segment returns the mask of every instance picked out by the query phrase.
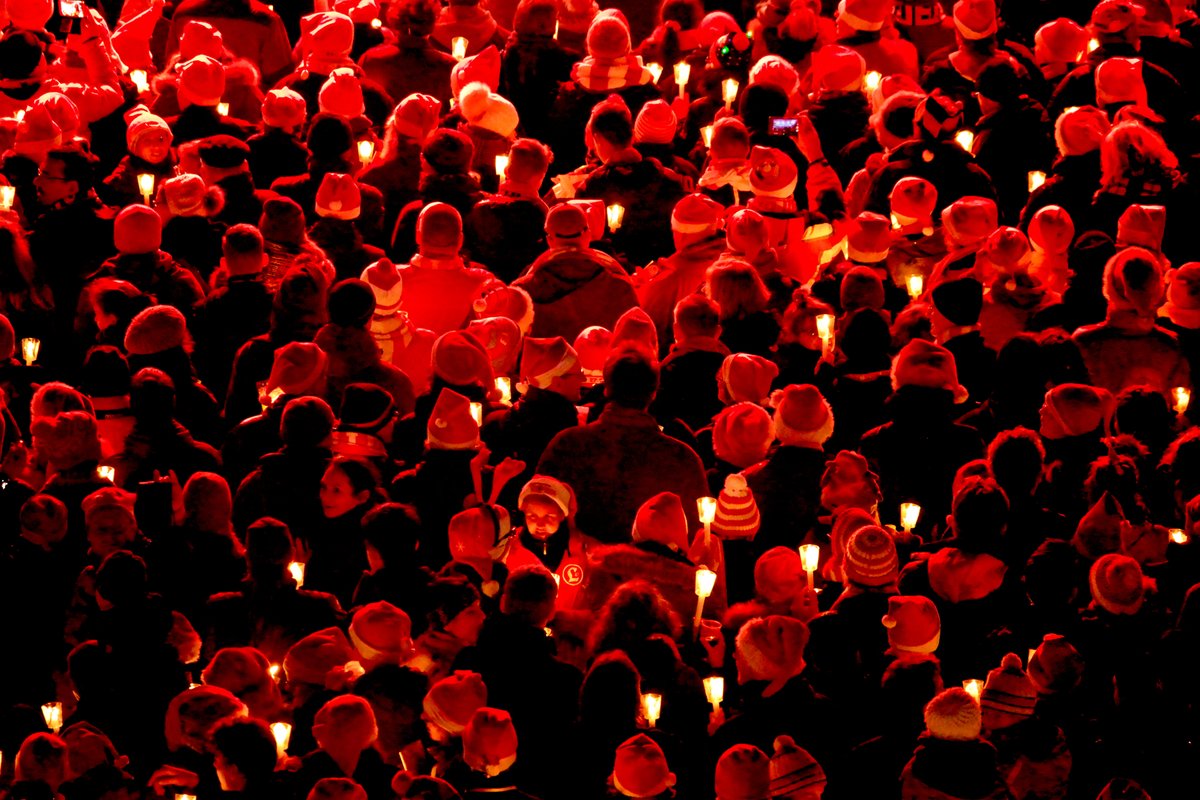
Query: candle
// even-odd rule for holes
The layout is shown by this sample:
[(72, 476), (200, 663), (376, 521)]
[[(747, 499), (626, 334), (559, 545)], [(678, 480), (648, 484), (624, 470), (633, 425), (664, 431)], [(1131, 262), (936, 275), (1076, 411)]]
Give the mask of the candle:
[(559, 20), (556, 20), (554, 33), (553, 38), (558, 41), (560, 26)]
[(497, 377), (495, 380), (495, 386), (500, 395), (501, 403), (505, 405), (512, 405), (511, 379), (507, 377)]
[(1087, 48), (1088, 53), (1094, 52), (1100, 45), (1098, 39), (1093, 38), (1088, 41)]
[(288, 748), (292, 731), (292, 725), (285, 722), (274, 722), (269, 727), (276, 741), (278, 754), (280, 759), (284, 757)]
[(130, 79), (134, 84), (140, 93), (144, 93), (148, 91), (150, 87), (146, 70), (136, 69), (129, 72)]
[(454, 37), (452, 40), (452, 55), (458, 62), (466, 58), (468, 42), (465, 37)]
[(868, 71), (864, 77), (864, 85), (868, 92), (873, 92), (880, 87), (882, 77), (881, 72), (872, 70), (873, 71)]
[(984, 686), (984, 681), (977, 679), (963, 680), (963, 687), (976, 701), (980, 700), (982, 691)]
[(704, 524), (705, 544), (707, 546), (709, 542), (711, 530), (711, 523), (714, 521), (717, 507), (717, 499), (713, 497), (701, 497), (697, 499), (698, 514), (699, 520)]
[(111, 482), (115, 480), (115, 467), (106, 465), (97, 466), (97, 475), (101, 478)]
[(802, 565), (807, 574), (808, 585), (811, 590), (815, 588), (814, 574), (819, 565), (819, 546), (815, 544), (805, 544), (799, 546), (799, 553), (802, 561)]
[(40, 340), (36, 338), (23, 338), (21, 341), (21, 350), (26, 366), (32, 366), (39, 356), (40, 350)]
[(63, 706), (61, 702), (56, 701), (49, 703), (43, 704), (41, 708), (44, 720), (47, 727), (56, 734), (61, 730), (63, 723)]
[(1046, 174), (1042, 171), (1030, 171), (1027, 175), (1028, 192), (1032, 193), (1044, 184), (1046, 179)]
[(606, 217), (609, 230), (614, 233), (621, 227), (625, 211), (624, 206), (617, 204), (613, 204), (606, 207)]
[(175, 800), (196, 800), (196, 796), (191, 794), (177, 793), (175, 796)]
[(1174, 408), (1177, 414), (1182, 415), (1186, 413), (1190, 404), (1190, 390), (1182, 386), (1172, 388), (1171, 392), (1173, 400)]
[(217, 104), (217, 112), (220, 116), (225, 117), (229, 116), (230, 110), (230, 106), (228, 102), (221, 102)]
[(711, 148), (712, 137), (714, 126), (712, 125), (701, 127), (701, 134), (702, 140), (706, 148)]
[(911, 532), (918, 522), (921, 512), (921, 508), (917, 503), (907, 502), (900, 505), (901, 526), (905, 532)]
[(155, 182), (154, 175), (149, 173), (140, 173), (137, 177), (138, 186), (141, 194), (146, 205), (151, 205)]
[(697, 568), (695, 575), (695, 592), (697, 596), (697, 601), (693, 629), (693, 633), (698, 636), (703, 609), (705, 599), (712, 595), (717, 577), (715, 572), (702, 565)]
[(902, 227), (898, 217), (895, 213), (891, 213), (890, 216), (891, 227), (894, 229), (898, 229)]
[(277, 682), (280, 680), (281, 668), (281, 664), (274, 663), (270, 665), (268, 672), (271, 678)]
[(685, 61), (680, 61), (674, 65), (674, 73), (675, 81), (679, 88), (679, 94), (680, 98), (686, 98), (686, 88), (690, 79), (691, 69), (691, 65)]
[(26, 113), (25, 109), (18, 109), (14, 114), (14, 118), (19, 122), (23, 121)]
[(822, 351), (823, 355), (827, 354), (832, 350), (833, 334), (835, 319), (834, 315), (830, 314), (821, 314), (816, 317), (817, 332), (822, 344)]
[(495, 158), (495, 170), (496, 174), (501, 180), (505, 179), (507, 170), (510, 162), (510, 156), (506, 155), (497, 155)]
[(646, 69), (651, 73), (654, 83), (657, 84), (661, 78), (663, 70), (663, 66), (656, 62), (650, 62), (645, 65)]
[(714, 712), (718, 710), (723, 699), (725, 684), (725, 680), (723, 676), (716, 675), (703, 678), (703, 683), (707, 699), (713, 707)]
[(975, 135), (972, 131), (963, 129), (957, 132), (954, 136), (954, 140), (962, 149), (968, 153), (972, 152)]
[(913, 274), (908, 277), (906, 282), (907, 288), (910, 298), (915, 299), (922, 294), (924, 286), (924, 280), (922, 275), (918, 274)]
[(483, 405), (479, 402), (470, 402), (470, 414), (477, 425), (481, 426), (483, 423)]
[(371, 22), (371, 28), (378, 30), (383, 27), (383, 21), (379, 18), (374, 18)]
[(1176, 544), (1183, 545), (1188, 544), (1190, 537), (1182, 528), (1173, 528), (1169, 530), (1169, 535), (1170, 541)]
[(362, 140), (357, 143), (357, 151), (361, 162), (364, 167), (368, 167), (375, 157), (375, 143), (370, 140)]
[(733, 78), (727, 78), (722, 83), (722, 95), (726, 108), (732, 110), (733, 103), (737, 96), (739, 89), (739, 84), (737, 80)]
[(654, 727), (661, 714), (662, 695), (658, 693), (646, 693), (641, 695), (643, 714), (650, 727)]
[(288, 571), (299, 589), (303, 586), (306, 566), (304, 562), (293, 561), (288, 564)]
[(15, 200), (15, 187), (10, 185), (0, 186), (0, 211), (11, 211)]
[(1031, 662), (1036, 652), (1036, 648), (1028, 648), (1027, 659), (1026, 666), (1027, 664), (1027, 668)]

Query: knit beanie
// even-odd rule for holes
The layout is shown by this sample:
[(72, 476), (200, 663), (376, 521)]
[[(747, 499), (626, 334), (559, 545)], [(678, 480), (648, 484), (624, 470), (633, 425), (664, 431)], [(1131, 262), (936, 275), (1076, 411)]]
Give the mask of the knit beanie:
[(493, 777), (509, 769), (516, 760), (518, 749), (517, 733), (508, 712), (484, 706), (476, 711), (463, 732), (463, 761), (474, 771)]
[(34, 448), (49, 464), (56, 471), (60, 472), (85, 463), (97, 461), (101, 458), (101, 448), (95, 417), (84, 411), (65, 411), (52, 416), (37, 417), (30, 423)]
[(357, 659), (358, 655), (342, 631), (334, 627), (329, 627), (312, 633), (302, 638), (289, 648), (284, 658), (283, 668), (289, 682), (307, 684), (324, 688), (332, 671), (342, 668), (348, 663)]
[(781, 735), (774, 740), (774, 752), (770, 759), (769, 773), (770, 777), (770, 798), (818, 798), (823, 794), (827, 781), (823, 768), (808, 751), (796, 745), (791, 736)]
[(795, 548), (779, 546), (775, 546), (763, 553), (755, 562), (754, 575), (755, 594), (770, 605), (776, 606), (791, 602), (806, 584), (806, 579), (802, 559)]
[(616, 750), (612, 776), (613, 787), (621, 796), (639, 798), (657, 798), (675, 784), (675, 776), (670, 770), (661, 747), (646, 734), (640, 733), (620, 744)]
[(1145, 580), (1140, 566), (1134, 558), (1117, 553), (1111, 553), (1101, 556), (1092, 566), (1089, 575), (1089, 584), (1094, 604), (1114, 615), (1134, 615), (1141, 609), (1145, 594)]
[(1008, 653), (1002, 659), (1000, 667), (989, 672), (981, 694), (980, 703), (990, 731), (1005, 728), (1032, 717), (1037, 700), (1037, 690), (1023, 668), (1020, 656), (1014, 653)]
[(967, 398), (967, 391), (958, 381), (956, 365), (953, 354), (944, 347), (922, 339), (913, 339), (904, 347), (894, 359), (891, 372), (893, 389), (898, 390), (905, 386), (915, 386), (945, 390), (951, 392), (956, 403), (963, 403)]
[(770, 777), (770, 760), (762, 750), (750, 744), (736, 744), (724, 752), (718, 760), (715, 771), (714, 784), (717, 800), (766, 800), (770, 795), (771, 782)]
[(466, 727), (477, 710), (487, 705), (487, 689), (481, 675), (475, 672), (459, 670), (433, 684), (425, 695), (423, 702), (424, 717), (433, 724), (452, 735), (460, 735)]
[(158, 132), (167, 134), (169, 143), (173, 135), (170, 127), (162, 117), (152, 113), (143, 106), (138, 106), (125, 115), (126, 123), (126, 142), (128, 150), (132, 153), (136, 151), (140, 140), (147, 135)]
[(1051, 695), (1071, 691), (1080, 684), (1084, 667), (1084, 661), (1075, 648), (1060, 634), (1048, 633), (1030, 658), (1027, 670), (1028, 677), (1040, 694)]
[(443, 388), (437, 398), (426, 427), (426, 445), (428, 449), (447, 450), (473, 450), (479, 446), (479, 425), (470, 414), (470, 399), (449, 388)]
[(634, 126), (634, 144), (670, 144), (675, 138), (678, 126), (678, 121), (674, 111), (669, 104), (661, 100), (654, 100), (645, 104), (638, 114)]
[(752, 492), (743, 476), (736, 472), (726, 476), (724, 485), (719, 495), (715, 516), (711, 526), (712, 531), (728, 539), (750, 539), (758, 532), (761, 522), (760, 514)]
[(834, 428), (834, 419), (831, 407), (815, 386), (792, 384), (772, 394), (772, 403), (775, 407), (774, 418), (775, 436), (782, 445), (823, 445), (832, 435)]
[(847, 541), (844, 557), (843, 570), (847, 582), (868, 587), (886, 586), (897, 581), (899, 570), (899, 561), (894, 541), (891, 535), (880, 527), (871, 526), (860, 529), (852, 534)]
[(117, 216), (113, 228), (114, 244), (118, 252), (123, 255), (135, 255), (153, 253), (160, 248), (162, 240), (162, 220), (158, 213), (148, 206), (139, 204), (133, 204), (124, 207)]
[(981, 730), (981, 709), (979, 703), (963, 687), (952, 687), (941, 692), (926, 705), (924, 715), (927, 733), (936, 739), (947, 741), (972, 741), (979, 738)]
[(157, 354), (177, 347), (190, 348), (191, 344), (183, 314), (173, 306), (158, 305), (145, 308), (135, 316), (127, 329), (124, 341), (125, 352), (130, 356)]
[(838, 519), (845, 510), (856, 509), (866, 512), (866, 518), (873, 519), (874, 510), (882, 497), (879, 486), (879, 477), (870, 469), (867, 460), (855, 451), (842, 450), (826, 462), (825, 469), (820, 480), (821, 504), (834, 513), (834, 533), (838, 528)]
[(193, 174), (182, 174), (163, 181), (160, 187), (160, 196), (172, 217), (187, 216), (211, 217), (220, 212), (224, 205), (224, 192), (217, 186), (208, 187), (200, 176)]
[(632, 531), (633, 542), (654, 542), (665, 546), (679, 553), (686, 553), (688, 549), (688, 522), (679, 495), (671, 492), (661, 492), (643, 503), (636, 513)]
[(713, 420), (712, 429), (713, 450), (716, 457), (740, 469), (744, 469), (765, 459), (774, 437), (773, 421), (769, 413), (756, 403), (743, 401), (724, 407)]
[(771, 384), (778, 375), (778, 366), (773, 362), (761, 356), (744, 353), (736, 353), (725, 357), (718, 373), (718, 393), (721, 400), (727, 404), (742, 402), (750, 402), (762, 405), (766, 403), (771, 392)]
[(888, 613), (882, 619), (882, 623), (887, 630), (888, 641), (891, 650), (901, 654), (932, 654), (940, 644), (941, 624), (936, 605), (927, 597), (895, 595), (888, 598)]
[(772, 694), (793, 677), (800, 674), (805, 669), (804, 651), (809, 639), (809, 629), (801, 620), (779, 615), (771, 615), (751, 620), (744, 624), (736, 638), (736, 647), (741, 659), (738, 681), (757, 680), (769, 681), (772, 688), (767, 691)]
[(1095, 433), (1102, 436), (1106, 433), (1115, 405), (1114, 397), (1106, 389), (1079, 384), (1066, 383), (1055, 386), (1047, 392), (1044, 402), (1040, 433), (1046, 439), (1057, 439)]
[(596, 15), (588, 29), (586, 36), (586, 47), (589, 56), (599, 61), (612, 61), (628, 56), (632, 46), (629, 26), (622, 14), (601, 13)]
[(357, 219), (361, 212), (361, 190), (353, 175), (331, 172), (324, 175), (315, 197), (315, 209), (317, 216), (345, 221)]
[(411, 619), (403, 610), (385, 601), (378, 601), (361, 606), (355, 611), (349, 629), (349, 638), (365, 665), (402, 664), (411, 656), (413, 649)]
[(464, 119), (471, 125), (496, 134), (504, 138), (511, 138), (519, 124), (519, 116), (516, 107), (508, 100), (502, 96), (493, 92), (487, 84), (480, 82), (475, 82), (465, 86), (459, 96), (458, 108)]
[(319, 397), (303, 396), (289, 400), (284, 407), (280, 425), (280, 436), (286, 446), (298, 449), (316, 448), (329, 437), (332, 432), (335, 422), (334, 414), (328, 403)]

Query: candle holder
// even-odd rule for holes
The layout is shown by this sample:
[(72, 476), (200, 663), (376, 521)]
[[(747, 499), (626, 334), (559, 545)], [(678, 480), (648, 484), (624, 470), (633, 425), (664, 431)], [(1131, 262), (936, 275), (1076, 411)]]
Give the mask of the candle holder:
[(807, 581), (809, 589), (815, 589), (815, 583), (814, 574), (818, 567), (820, 551), (818, 545), (814, 544), (805, 544), (799, 546), (798, 550), (802, 561), (802, 565), (807, 575)]
[(357, 150), (360, 161), (364, 168), (369, 166), (374, 159), (376, 151), (376, 147), (374, 142), (370, 140), (362, 140), (357, 143)]
[(137, 176), (137, 183), (145, 205), (149, 206), (152, 205), (152, 201), (155, 184), (155, 179), (153, 174), (147, 173), (142, 173)]
[(35, 338), (23, 338), (21, 341), (21, 348), (22, 356), (26, 366), (33, 366), (39, 356), (41, 343), (39, 339)]
[(686, 100), (686, 92), (691, 73), (691, 65), (685, 61), (680, 61), (673, 66), (674, 78), (679, 90), (679, 97)]
[(921, 506), (915, 503), (907, 502), (900, 505), (901, 528), (907, 533), (912, 531), (915, 527), (919, 520), (921, 512)]
[(984, 681), (979, 679), (969, 679), (963, 681), (962, 685), (965, 690), (978, 702), (981, 698), (982, 691), (984, 687)]
[(506, 173), (510, 163), (510, 156), (505, 154), (506, 155), (497, 155), (495, 158), (495, 172), (499, 179), (503, 181), (506, 177)]
[(466, 57), (468, 44), (468, 40), (464, 37), (454, 37), (451, 42), (452, 48), (452, 54), (456, 61), (461, 61)]
[(908, 293), (911, 299), (916, 299), (924, 292), (924, 279), (922, 275), (918, 274), (912, 274), (907, 278), (906, 283)]
[(712, 595), (718, 574), (702, 565), (696, 569), (695, 578), (695, 590), (697, 601), (693, 627), (693, 633), (698, 637), (705, 599)]
[(469, 408), (472, 419), (476, 422), (477, 426), (482, 426), (483, 422), (483, 405), (479, 402), (471, 402)]
[(1046, 180), (1046, 173), (1043, 171), (1030, 171), (1027, 175), (1028, 192), (1032, 193), (1044, 184)]
[(297, 588), (303, 588), (306, 566), (305, 562), (293, 561), (288, 564), (288, 570), (290, 575), (296, 583)]
[(707, 699), (712, 706), (714, 712), (718, 711), (723, 700), (725, 685), (725, 680), (723, 676), (717, 675), (713, 675), (703, 679), (703, 683)]
[(662, 699), (662, 695), (658, 693), (646, 693), (641, 695), (643, 715), (651, 728), (654, 728), (661, 714)]
[(58, 734), (63, 725), (63, 703), (57, 701), (44, 704), (41, 707), (43, 718), (46, 725), (53, 733)]
[(606, 219), (610, 232), (614, 233), (622, 226), (625, 209), (621, 204), (613, 204), (606, 207)]

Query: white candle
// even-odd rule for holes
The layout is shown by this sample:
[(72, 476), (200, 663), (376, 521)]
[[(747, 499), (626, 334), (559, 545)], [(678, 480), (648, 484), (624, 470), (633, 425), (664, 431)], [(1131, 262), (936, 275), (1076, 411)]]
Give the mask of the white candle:
[(716, 675), (703, 678), (703, 683), (707, 699), (713, 708), (714, 712), (718, 710), (723, 699), (725, 684), (725, 680), (723, 676)]
[(452, 40), (452, 54), (455, 59), (460, 61), (466, 57), (468, 42), (465, 37), (454, 37)]
[(40, 340), (36, 338), (23, 338), (21, 341), (21, 350), (26, 366), (32, 366), (36, 361), (40, 352)]
[(701, 497), (697, 499), (698, 515), (699, 519), (704, 525), (705, 542), (706, 546), (708, 545), (711, 531), (711, 523), (714, 521), (717, 507), (717, 499), (713, 497)]
[(154, 175), (149, 173), (142, 173), (137, 176), (138, 187), (146, 205), (151, 205), (155, 182)]
[(697, 596), (697, 602), (694, 620), (693, 633), (698, 635), (705, 599), (711, 595), (714, 589), (717, 576), (715, 572), (702, 565), (697, 568), (695, 575), (695, 592)]
[(739, 89), (739, 84), (737, 80), (733, 78), (727, 78), (722, 83), (722, 95), (726, 108), (732, 110), (732, 106), (737, 96)]
[(608, 226), (610, 231), (615, 233), (622, 225), (625, 209), (621, 204), (613, 204), (606, 207), (606, 217)]
[(808, 585), (810, 589), (815, 589), (815, 584), (814, 575), (819, 563), (819, 546), (815, 544), (805, 544), (799, 546), (799, 552), (802, 562), (803, 567), (806, 572)]
[(662, 695), (658, 693), (646, 693), (641, 695), (643, 712), (644, 716), (650, 727), (654, 727), (661, 714), (662, 699)]
[(835, 318), (833, 314), (821, 314), (816, 317), (817, 332), (822, 344), (822, 351), (823, 355), (827, 355), (832, 349)]

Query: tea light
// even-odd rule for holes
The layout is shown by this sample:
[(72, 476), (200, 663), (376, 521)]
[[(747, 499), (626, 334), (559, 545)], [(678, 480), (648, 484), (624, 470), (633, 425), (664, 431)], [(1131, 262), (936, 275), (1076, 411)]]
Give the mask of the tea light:
[(973, 144), (975, 139), (975, 135), (972, 131), (963, 129), (957, 132), (954, 136), (954, 140), (962, 149), (968, 153), (972, 153)]
[(483, 405), (479, 402), (470, 402), (470, 414), (477, 425), (482, 426), (483, 422)]
[(149, 173), (142, 173), (137, 176), (138, 187), (143, 198), (145, 205), (151, 205), (155, 182), (154, 175)]
[(21, 348), (22, 356), (26, 366), (32, 366), (36, 361), (40, 352), (40, 340), (36, 338), (23, 338), (21, 341)]
[(882, 76), (880, 72), (872, 70), (867, 72), (864, 77), (864, 86), (869, 92), (873, 92), (878, 89), (881, 84)]
[(680, 98), (686, 98), (686, 88), (690, 79), (691, 71), (691, 65), (685, 61), (680, 61), (674, 65), (674, 75), (675, 81), (679, 89), (679, 94)]
[(511, 379), (506, 377), (497, 377), (495, 380), (495, 386), (500, 396), (502, 404), (511, 406), (512, 401)]
[(1171, 542), (1176, 544), (1183, 545), (1188, 544), (1190, 537), (1184, 529), (1178, 528), (1173, 528), (1169, 530), (1169, 537)]
[(976, 701), (980, 700), (982, 691), (984, 686), (984, 681), (979, 679), (970, 679), (968, 680), (964, 680), (962, 686)]
[(50, 703), (42, 704), (41, 709), (45, 724), (52, 732), (56, 734), (61, 730), (63, 723), (63, 706), (61, 702), (56, 701)]
[(15, 200), (15, 187), (10, 185), (0, 186), (0, 211), (11, 211)]
[(722, 83), (722, 96), (727, 109), (732, 110), (733, 103), (737, 96), (739, 89), (739, 84), (737, 80), (733, 78), (727, 78)]
[(292, 725), (285, 722), (275, 722), (269, 726), (277, 745), (278, 754), (281, 759), (285, 756), (290, 742), (290, 737), (292, 733)]
[(714, 127), (712, 124), (701, 128), (701, 134), (702, 140), (706, 148), (710, 148), (711, 146)]
[(97, 474), (100, 478), (105, 479), (111, 482), (115, 481), (115, 467), (105, 465), (97, 466)]
[(645, 64), (646, 69), (651, 73), (654, 83), (657, 84), (661, 77), (663, 70), (662, 64), (655, 62), (652, 62)]
[(808, 585), (811, 590), (815, 588), (814, 574), (818, 567), (820, 554), (818, 545), (814, 544), (805, 544), (799, 546), (799, 553), (802, 561), (802, 565), (807, 574)]
[(1046, 179), (1046, 173), (1043, 171), (1030, 171), (1027, 175), (1028, 192), (1032, 193), (1044, 184)]
[(643, 715), (651, 728), (655, 727), (657, 721), (661, 715), (662, 695), (658, 693), (646, 693), (641, 695)]
[(370, 140), (362, 140), (357, 143), (357, 151), (361, 162), (364, 167), (369, 166), (374, 159), (376, 150), (375, 143)]
[(302, 562), (293, 561), (288, 564), (288, 572), (295, 582), (298, 588), (302, 588), (304, 580), (306, 564)]
[(621, 204), (613, 204), (606, 207), (606, 217), (609, 230), (614, 233), (621, 227), (623, 220), (625, 209)]
[(723, 676), (716, 675), (703, 678), (703, 683), (706, 696), (714, 711), (719, 710), (724, 695), (725, 681)]
[(461, 61), (466, 57), (468, 41), (465, 37), (454, 37), (452, 40), (452, 55), (457, 61)]
[(221, 102), (217, 104), (217, 112), (220, 116), (224, 117), (228, 117), (230, 112), (230, 106), (228, 102)]
[(916, 525), (920, 517), (921, 511), (920, 505), (910, 502), (900, 504), (900, 516), (902, 529), (906, 532), (911, 532)]
[(140, 69), (130, 70), (129, 76), (131, 81), (137, 88), (140, 93), (148, 92), (150, 87), (146, 70)]
[(718, 574), (703, 565), (697, 568), (695, 575), (695, 592), (697, 596), (697, 601), (693, 629), (694, 634), (698, 634), (705, 599), (712, 595)]
[(922, 293), (924, 288), (924, 279), (922, 275), (918, 274), (912, 274), (906, 279), (907, 290), (910, 298), (915, 299), (919, 297)]
[(1177, 414), (1182, 415), (1186, 413), (1190, 404), (1190, 390), (1184, 386), (1174, 387), (1171, 391), (1174, 408)]
[(495, 173), (501, 180), (505, 179), (507, 170), (510, 162), (510, 156), (506, 155), (497, 155), (495, 158)]
[(711, 531), (711, 523), (714, 521), (717, 507), (717, 499), (713, 497), (701, 497), (697, 499), (698, 514), (699, 520), (704, 524), (705, 545), (707, 546), (709, 542)]

